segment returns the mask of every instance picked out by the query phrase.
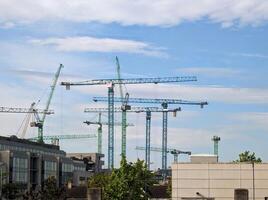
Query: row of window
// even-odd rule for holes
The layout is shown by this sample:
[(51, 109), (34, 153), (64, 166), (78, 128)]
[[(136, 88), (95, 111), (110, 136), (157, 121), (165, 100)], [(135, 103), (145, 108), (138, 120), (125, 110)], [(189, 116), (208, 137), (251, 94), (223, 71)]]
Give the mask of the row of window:
[(81, 166), (74, 166), (74, 171), (85, 171), (87, 169), (85, 167)]
[(56, 153), (47, 151), (43, 151), (38, 149), (32, 148), (21, 147), (13, 145), (12, 147), (12, 145), (8, 145), (0, 144), (0, 150), (11, 150), (22, 151), (26, 152), (37, 153), (47, 155), (62, 156), (65, 154), (61, 153)]
[[(28, 159), (26, 158), (17, 157), (13, 157), (13, 169), (12, 178), (14, 182), (25, 183), (29, 182), (28, 181)], [(57, 172), (57, 162), (55, 161), (49, 161), (45, 160), (44, 163), (44, 179), (46, 179), (50, 177), (51, 176), (55, 176), (56, 178)], [(79, 171), (84, 171), (86, 170), (85, 167), (79, 166), (74, 166), (73, 164), (67, 163), (62, 163), (62, 165), (63, 179), (67, 179), (64, 181), (68, 181), (66, 180), (71, 178), (67, 174), (68, 172), (72, 173), (74, 170)]]
[(74, 165), (72, 164), (62, 163), (62, 172), (73, 172), (74, 170)]

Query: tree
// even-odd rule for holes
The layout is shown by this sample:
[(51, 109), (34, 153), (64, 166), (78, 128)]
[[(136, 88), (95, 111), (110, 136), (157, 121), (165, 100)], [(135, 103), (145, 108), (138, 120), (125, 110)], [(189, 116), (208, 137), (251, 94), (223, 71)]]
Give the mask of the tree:
[(22, 195), (21, 192), (22, 185), (17, 183), (6, 183), (8, 184), (4, 184), (2, 188), (2, 196), (7, 199), (16, 199), (20, 197)]
[(88, 183), (88, 187), (91, 188), (105, 188), (109, 182), (110, 180), (110, 174), (106, 173), (99, 173), (97, 174), (96, 174), (89, 179)]
[(110, 199), (117, 200), (141, 200), (148, 199), (149, 195), (147, 189), (155, 183), (154, 178), (153, 180), (154, 174), (149, 171), (143, 161), (137, 160), (137, 163), (127, 163), (126, 159), (124, 156), (121, 161), (119, 169), (113, 169), (111, 174), (105, 173), (98, 174), (90, 178), (90, 179), (88, 184), (90, 188), (98, 187), (103, 189), (103, 199), (108, 200), (112, 200)]
[(261, 158), (256, 158), (254, 151), (252, 154), (250, 151), (246, 151), (244, 152), (239, 154), (239, 159), (238, 159), (234, 162), (249, 162), (260, 163), (262, 162)]
[(143, 161), (139, 160), (135, 163), (127, 163), (126, 159), (124, 156), (121, 161), (119, 169), (114, 169), (111, 175), (110, 181), (108, 185), (104, 189), (104, 199), (126, 200), (124, 199), (133, 200), (143, 200), (148, 199), (149, 195), (147, 189), (154, 184), (153, 173), (149, 171)]
[(64, 195), (65, 193), (64, 188), (59, 188), (57, 185), (57, 181), (55, 177), (53, 176), (50, 177), (44, 181), (44, 186), (42, 190), (41, 191), (41, 199), (44, 200), (57, 200), (64, 199)]
[(167, 188), (167, 194), (170, 199), (171, 199), (172, 195), (172, 179), (170, 179), (172, 178), (168, 179)]

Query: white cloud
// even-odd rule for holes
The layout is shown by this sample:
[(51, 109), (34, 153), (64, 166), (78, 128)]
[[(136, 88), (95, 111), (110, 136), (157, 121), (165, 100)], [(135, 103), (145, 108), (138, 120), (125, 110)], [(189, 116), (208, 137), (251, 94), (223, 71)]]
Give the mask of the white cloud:
[(178, 72), (190, 73), (195, 74), (209, 76), (213, 76), (228, 77), (237, 75), (241, 73), (239, 70), (237, 70), (229, 68), (223, 68), (205, 67), (181, 67), (183, 68), (178, 68)]
[(267, 124), (268, 120), (268, 112), (244, 112), (242, 113), (238, 113), (234, 114), (229, 117), (232, 120), (234, 120), (245, 123), (250, 125), (250, 127), (257, 128), (255, 127), (260, 128), (266, 130), (268, 130)]
[(233, 55), (241, 56), (244, 57), (255, 58), (268, 59), (268, 55), (258, 54), (254, 53), (256, 54), (250, 53), (234, 53)]
[(210, 103), (217, 102), (229, 103), (242, 104), (267, 104), (268, 100), (268, 89), (252, 88), (234, 88), (230, 87), (210, 86), (204, 86), (182, 85), (167, 84), (151, 85), (143, 84), (142, 87), (138, 85), (128, 85), (127, 87), (130, 94), (134, 94), (130, 97), (161, 98), (172, 98), (190, 100), (202, 100), (202, 101), (206, 100)]
[(208, 19), (214, 22), (219, 23), (224, 27), (230, 27), (237, 23), (240, 25), (258, 25), (266, 22), (268, 18), (268, 2), (265, 0), (184, 0), (141, 0), (137, 1), (123, 0), (90, 0), (86, 1), (82, 0), (56, 0), (27, 1), (13, 0), (2, 0), (0, 3), (0, 22), (5, 23), (9, 22), (14, 23), (30, 23), (38, 21), (51, 20), (60, 20), (76, 22), (92, 22), (111, 23), (115, 22), (124, 25), (132, 25), (136, 24), (140, 25), (157, 26), (173, 26), (185, 21), (195, 21), (204, 19)]
[(30, 40), (31, 43), (39, 45), (50, 45), (55, 46), (58, 51), (63, 51), (70, 52), (68, 51), (90, 52), (123, 52), (143, 54), (153, 56), (163, 56), (167, 55), (162, 51), (164, 49), (154, 47), (147, 43), (131, 40), (116, 39), (108, 38), (100, 38), (88, 37), (76, 37), (56, 38), (38, 39)]
[(1, 24), (0, 22), (0, 28), (7, 29), (13, 28), (15, 25), (14, 23), (10, 22), (6, 22)]

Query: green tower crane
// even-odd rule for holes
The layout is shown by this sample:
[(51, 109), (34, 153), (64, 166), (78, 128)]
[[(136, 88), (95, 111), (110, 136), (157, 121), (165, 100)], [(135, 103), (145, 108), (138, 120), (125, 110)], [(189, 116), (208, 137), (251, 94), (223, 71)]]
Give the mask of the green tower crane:
[[(37, 127), (38, 129), (38, 142), (43, 143), (43, 129), (46, 117), (46, 113), (43, 113), (42, 117), (41, 115), (41, 119), (38, 115), (35, 116), (37, 120), (35, 122), (31, 122), (31, 124), (29, 124), (33, 127)], [(61, 63), (55, 75), (52, 83), (50, 92), (46, 105), (45, 110), (48, 110), (54, 93), (55, 89), (60, 73), (61, 69), (64, 67)]]
[[(174, 163), (177, 163), (178, 161), (178, 155), (180, 154), (184, 154), (191, 155), (191, 152), (189, 151), (182, 151), (177, 149), (171, 148), (167, 148), (167, 151), (165, 152), (172, 154), (174, 157)], [(163, 149), (159, 147), (150, 147), (150, 151), (161, 152), (163, 151)], [(146, 148), (144, 147), (136, 146), (136, 148), (134, 149), (139, 150), (146, 150)]]
[[(54, 111), (52, 110), (48, 110), (36, 109), (35, 107), (35, 103), (32, 103), (30, 107), (31, 108), (25, 108), (7, 107), (0, 107), (0, 112), (3, 113), (25, 113), (27, 114), (25, 118), (22, 123), (22, 126), (24, 123), (24, 127), (20, 136), (18, 137), (23, 138), (24, 138), (26, 134), (32, 114), (33, 115), (36, 117), (36, 120), (39, 119), (39, 114), (48, 114), (46, 115), (54, 114)], [(22, 127), (21, 125), (20, 129)]]
[[(68, 135), (55, 135), (47, 136), (43, 136), (43, 141), (47, 140), (51, 140), (52, 144), (57, 145), (59, 145), (59, 140), (74, 139), (92, 138), (96, 138), (98, 136), (95, 134), (72, 134)], [(34, 137), (32, 138), (28, 138), (28, 140), (33, 141), (37, 141), (38, 143), (39, 137)]]
[[(122, 113), (121, 111), (122, 116), (121, 137), (121, 156), (125, 156), (126, 158), (126, 140), (127, 118), (127, 111), (131, 109), (131, 107), (128, 103), (129, 94), (127, 92), (125, 95), (125, 99), (124, 96), (123, 89), (122, 82), (120, 85), (119, 83), (120, 95), (123, 100), (124, 97), (124, 101), (122, 101), (122, 105), (121, 107)], [(116, 57), (117, 73), (118, 79), (121, 80), (121, 73), (119, 61), (118, 57)]]

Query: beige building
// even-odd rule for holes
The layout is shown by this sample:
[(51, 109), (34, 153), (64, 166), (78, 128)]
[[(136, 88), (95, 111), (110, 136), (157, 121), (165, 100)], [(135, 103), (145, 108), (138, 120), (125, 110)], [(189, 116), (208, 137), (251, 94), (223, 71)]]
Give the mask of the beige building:
[(191, 162), (187, 163), (178, 163), (172, 165), (172, 200), (183, 199), (189, 199), (194, 200), (198, 199), (225, 200), (233, 199), (242, 200), (246, 199), (261, 200), (268, 199), (268, 175), (268, 163), (257, 164), (245, 163), (217, 163), (217, 156), (207, 155), (198, 155), (200, 156), (193, 155), (191, 158)]

